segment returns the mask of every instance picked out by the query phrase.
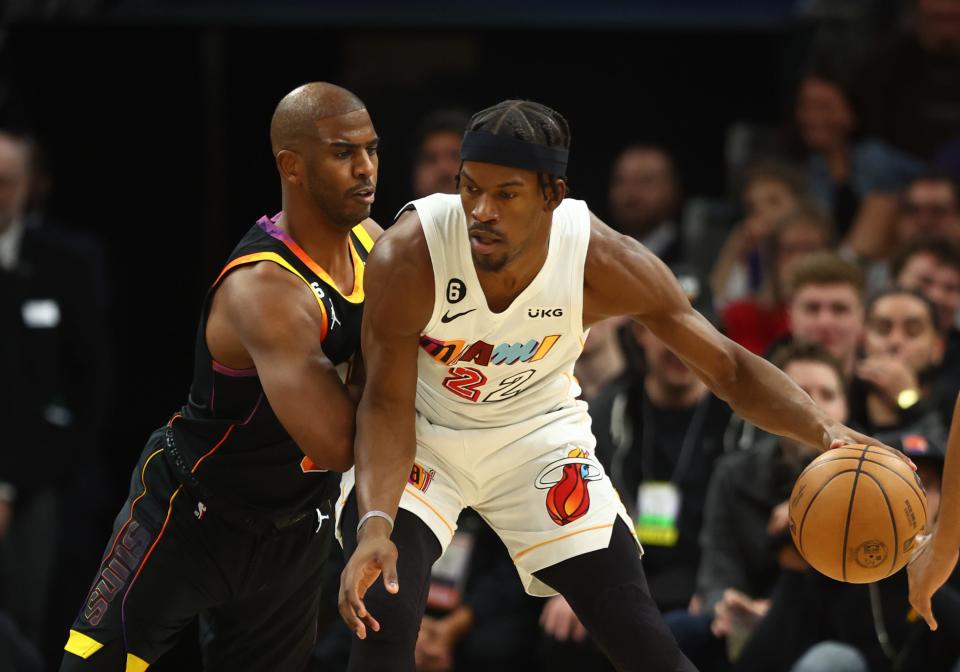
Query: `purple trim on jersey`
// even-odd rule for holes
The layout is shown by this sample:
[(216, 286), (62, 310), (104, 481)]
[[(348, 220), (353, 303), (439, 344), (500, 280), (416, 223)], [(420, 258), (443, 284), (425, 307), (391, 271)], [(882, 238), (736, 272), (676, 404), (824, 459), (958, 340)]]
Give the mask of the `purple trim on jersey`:
[(252, 419), (256, 413), (264, 397), (263, 391), (261, 392), (253, 408), (248, 416), (239, 426), (244, 426), (248, 424)]
[(283, 230), (276, 226), (276, 223), (279, 219), (282, 213), (279, 213), (270, 218), (266, 216), (261, 217), (257, 222), (257, 224), (265, 233), (286, 243), (291, 243), (295, 241)]
[(227, 376), (240, 378), (251, 377), (258, 376), (256, 367), (245, 369), (234, 369), (221, 364), (215, 360), (212, 360), (212, 369), (216, 372)]

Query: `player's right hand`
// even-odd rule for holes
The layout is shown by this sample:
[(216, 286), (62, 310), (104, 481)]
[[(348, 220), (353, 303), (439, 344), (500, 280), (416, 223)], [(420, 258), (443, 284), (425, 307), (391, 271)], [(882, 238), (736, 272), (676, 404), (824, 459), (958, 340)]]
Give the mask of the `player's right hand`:
[(350, 630), (356, 634), (358, 638), (365, 639), (367, 625), (374, 631), (379, 631), (380, 627), (378, 622), (366, 609), (363, 599), (368, 590), (382, 572), (384, 585), (387, 592), (394, 594), (399, 591), (397, 568), (398, 549), (388, 537), (376, 535), (363, 536), (341, 575), (338, 604), (340, 615)]

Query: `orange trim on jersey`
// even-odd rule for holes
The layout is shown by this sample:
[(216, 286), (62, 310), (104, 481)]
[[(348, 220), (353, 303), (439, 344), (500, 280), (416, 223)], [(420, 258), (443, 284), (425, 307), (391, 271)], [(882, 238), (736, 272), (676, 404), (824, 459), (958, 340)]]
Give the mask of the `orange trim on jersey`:
[(235, 424), (231, 424), (226, 431), (222, 438), (205, 454), (200, 458), (197, 461), (191, 469), (191, 474), (193, 474), (204, 460), (215, 452), (226, 440), (231, 433), (235, 426)]
[[(213, 287), (217, 285), (226, 273), (240, 265), (264, 261), (271, 261), (279, 265), (303, 281), (314, 295), (322, 314), (322, 322), (320, 340), (324, 341), (328, 332), (329, 325), (326, 307), (323, 300), (315, 287), (299, 272), (282, 257), (275, 252), (260, 252), (239, 257), (229, 262), (223, 269), (214, 282)], [(331, 282), (331, 286), (335, 287), (324, 272), (320, 277), (326, 282)], [(360, 259), (351, 243), (350, 248), (356, 258)], [(360, 301), (364, 300), (361, 293)], [(361, 261), (360, 266), (364, 266)]]
[(260, 252), (241, 256), (234, 259), (227, 263), (221, 271), (212, 285), (215, 287), (228, 272), (239, 265), (247, 264), (263, 260), (275, 260), (274, 257), (278, 257), (275, 253), (269, 252)]
[(454, 535), (454, 528), (434, 506), (430, 504), (427, 500), (410, 489), (410, 486), (405, 486), (405, 492), (419, 501), (432, 511), (444, 524), (449, 530), (451, 537)]
[(536, 549), (549, 544), (583, 533), (600, 529), (608, 528), (612, 528), (614, 523), (608, 524), (598, 525), (568, 533), (547, 541), (541, 542), (525, 549), (516, 554), (512, 559), (515, 562), (524, 555)]
[(354, 273), (354, 284), (351, 293), (347, 295), (343, 293), (329, 274), (318, 264), (292, 239), (278, 238), (289, 250), (315, 274), (322, 279), (348, 302), (358, 304), (364, 301), (363, 282), (363, 273), (364, 265), (354, 245), (348, 239), (348, 244), (351, 254)]
[(123, 612), (126, 600), (129, 593), (150, 556), (163, 535), (169, 521), (172, 511), (173, 501), (184, 486), (180, 485), (175, 489), (170, 498), (168, 506), (168, 510), (163, 524), (159, 533), (145, 555), (125, 592), (121, 607), (121, 620), (123, 620)]

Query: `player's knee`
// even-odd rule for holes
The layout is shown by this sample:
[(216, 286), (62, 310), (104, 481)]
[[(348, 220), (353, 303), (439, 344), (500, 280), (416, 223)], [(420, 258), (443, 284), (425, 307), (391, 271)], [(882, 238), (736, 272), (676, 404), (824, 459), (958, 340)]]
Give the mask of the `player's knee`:
[(367, 610), (380, 623), (380, 630), (375, 632), (368, 628), (367, 635), (369, 640), (383, 643), (390, 642), (412, 651), (418, 637), (421, 613), (413, 599), (407, 599), (403, 592), (396, 594), (389, 594), (380, 586), (378, 590), (372, 590), (365, 596), (364, 601)]

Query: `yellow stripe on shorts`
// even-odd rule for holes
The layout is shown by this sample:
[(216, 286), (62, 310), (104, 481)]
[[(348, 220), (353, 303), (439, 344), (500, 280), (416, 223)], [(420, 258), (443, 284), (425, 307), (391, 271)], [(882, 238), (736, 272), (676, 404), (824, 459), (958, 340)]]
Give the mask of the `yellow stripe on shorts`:
[(69, 637), (64, 649), (67, 652), (86, 659), (102, 648), (103, 644), (84, 634), (72, 629), (69, 632)]
[(144, 672), (149, 668), (149, 663), (138, 657), (132, 654), (128, 653), (126, 663), (125, 672)]

